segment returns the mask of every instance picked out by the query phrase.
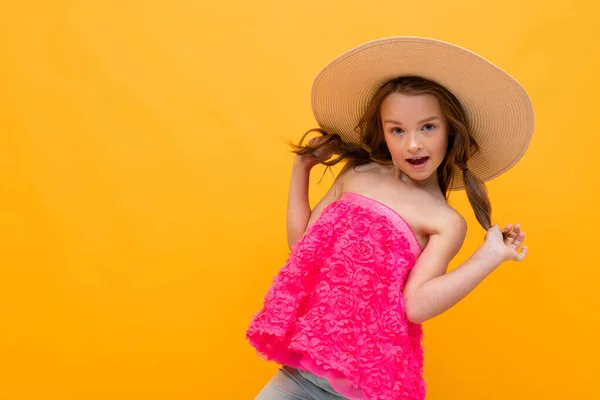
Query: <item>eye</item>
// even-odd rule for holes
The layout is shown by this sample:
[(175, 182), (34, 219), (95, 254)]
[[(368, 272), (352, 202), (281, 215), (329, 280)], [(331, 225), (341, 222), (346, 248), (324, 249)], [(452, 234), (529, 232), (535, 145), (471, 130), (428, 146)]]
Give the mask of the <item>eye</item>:
[(436, 128), (436, 125), (432, 124), (427, 124), (423, 126), (423, 129), (427, 131), (430, 131)]
[(400, 134), (404, 132), (403, 131), (401, 128), (393, 128), (392, 131), (392, 133), (396, 134)]

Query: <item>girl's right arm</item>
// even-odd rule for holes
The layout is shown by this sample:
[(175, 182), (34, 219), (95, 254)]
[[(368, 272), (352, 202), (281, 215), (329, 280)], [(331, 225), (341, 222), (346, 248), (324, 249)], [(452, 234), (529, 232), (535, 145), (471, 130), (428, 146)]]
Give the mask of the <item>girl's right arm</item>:
[(304, 160), (301, 156), (296, 156), (293, 166), (288, 196), (287, 217), (287, 233), (288, 247), (291, 248), (303, 235), (307, 227), (311, 212), (308, 195), (308, 189), (310, 173), (312, 165)]
[[(438, 315), (449, 309), (466, 296), (490, 274), (504, 262), (510, 260), (521, 261), (527, 253), (527, 246), (523, 246), (520, 253), (519, 249), (523, 242), (525, 235), (520, 229), (520, 225), (508, 225), (501, 231), (496, 224), (487, 231), (484, 242), (469, 259), (449, 273), (446, 273), (449, 262), (458, 252), (463, 242), (466, 232), (466, 223), (462, 217), (455, 213), (440, 223), (440, 232), (431, 236), (429, 242), (417, 261), (409, 276), (404, 288), (404, 298), (406, 315), (409, 320), (415, 323), (421, 323)], [(503, 232), (506, 233), (506, 239), (503, 238)]]
[[(310, 155), (296, 155), (292, 169), (292, 174), (288, 196), (287, 219), (287, 232), (288, 246), (291, 250), (292, 246), (298, 242), (303, 236), (310, 225), (316, 221), (323, 209), (332, 202), (339, 199), (343, 192), (342, 183), (342, 179), (351, 168), (351, 163), (346, 163), (339, 173), (331, 187), (311, 212), (308, 195), (310, 171), (318, 162), (314, 156)], [(335, 145), (328, 144), (320, 147), (316, 153), (320, 156), (331, 155)], [(322, 138), (313, 138), (308, 143), (312, 145), (317, 145)]]

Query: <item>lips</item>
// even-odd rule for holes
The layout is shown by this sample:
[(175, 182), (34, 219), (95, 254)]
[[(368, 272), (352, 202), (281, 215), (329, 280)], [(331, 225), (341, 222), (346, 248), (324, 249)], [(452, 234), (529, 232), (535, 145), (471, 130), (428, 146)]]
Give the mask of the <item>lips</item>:
[(407, 159), (407, 162), (411, 164), (411, 165), (418, 166), (425, 164), (429, 158), (430, 157), (415, 157)]

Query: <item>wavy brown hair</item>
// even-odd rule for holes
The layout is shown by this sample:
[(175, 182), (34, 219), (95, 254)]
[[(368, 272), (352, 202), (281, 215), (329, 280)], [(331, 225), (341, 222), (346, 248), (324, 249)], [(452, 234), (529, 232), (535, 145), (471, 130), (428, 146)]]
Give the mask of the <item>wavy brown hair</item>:
[[(416, 76), (402, 76), (382, 84), (371, 98), (355, 130), (362, 139), (362, 146), (342, 141), (339, 135), (329, 133), (322, 129), (311, 129), (304, 134), (298, 144), (290, 143), (293, 152), (299, 155), (313, 154), (319, 162), (329, 167), (345, 159), (355, 166), (375, 161), (380, 164), (392, 164), (392, 158), (385, 141), (380, 114), (380, 107), (384, 99), (392, 93), (401, 93), (407, 95), (432, 94), (438, 99), (441, 109), (448, 123), (448, 147), (445, 157), (437, 170), (438, 184), (447, 201), (457, 167), (462, 172), (467, 195), (476, 217), (481, 226), (486, 230), (491, 227), (491, 206), (484, 182), (466, 167), (469, 159), (479, 148), (471, 134), (465, 112), (459, 101), (449, 90), (430, 80)], [(310, 132), (318, 132), (323, 136), (316, 145), (301, 145), (305, 138)], [(330, 152), (315, 154), (317, 150), (325, 145), (334, 149)], [(332, 155), (338, 156), (331, 160)]]

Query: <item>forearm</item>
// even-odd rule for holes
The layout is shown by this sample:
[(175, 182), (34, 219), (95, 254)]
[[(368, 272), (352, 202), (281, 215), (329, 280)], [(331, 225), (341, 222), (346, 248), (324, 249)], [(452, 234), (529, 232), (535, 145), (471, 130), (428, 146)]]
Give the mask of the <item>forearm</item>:
[(309, 201), (308, 193), (310, 172), (310, 168), (308, 168), (296, 159), (293, 165), (288, 197), (287, 216), (287, 235), (288, 245), (290, 248), (303, 236), (306, 229), (311, 212)]
[(501, 258), (481, 246), (468, 260), (452, 271), (427, 281), (411, 293), (409, 298), (405, 297), (406, 312), (410, 320), (419, 323), (432, 318), (444, 312), (453, 306), (466, 296), (501, 264)]

